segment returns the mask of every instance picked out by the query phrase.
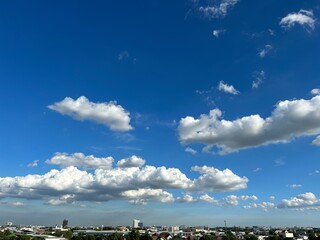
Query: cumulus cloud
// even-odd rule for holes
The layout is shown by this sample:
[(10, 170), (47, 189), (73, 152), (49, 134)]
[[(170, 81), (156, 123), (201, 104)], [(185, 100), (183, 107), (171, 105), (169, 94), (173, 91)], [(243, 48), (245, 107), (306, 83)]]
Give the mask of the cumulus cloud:
[(320, 206), (320, 200), (311, 192), (306, 192), (306, 193), (298, 195), (289, 199), (283, 199), (281, 204), (278, 205), (278, 208), (292, 208), (307, 209), (311, 207), (316, 207)]
[(195, 166), (190, 170), (197, 172), (201, 174), (198, 179), (194, 180), (193, 185), (190, 189), (193, 189), (194, 191), (198, 191), (201, 189), (205, 189), (212, 192), (224, 192), (226, 188), (230, 191), (233, 191), (246, 188), (248, 180), (246, 177), (240, 177), (232, 172), (229, 168), (222, 171), (213, 167), (203, 166)]
[(224, 29), (217, 29), (213, 30), (213, 36), (217, 38), (222, 34), (226, 32), (226, 30)]
[[(204, 166), (202, 167), (197, 166), (192, 168), (192, 170), (198, 172), (198, 177), (191, 179), (177, 168), (172, 168), (149, 166), (143, 166), (144, 160), (134, 156), (119, 161), (116, 167), (112, 167), (113, 158), (109, 157), (105, 158), (97, 158), (93, 156), (85, 156), (80, 153), (69, 154), (58, 153), (52, 158), (46, 161), (50, 164), (57, 164), (63, 168), (60, 170), (53, 169), (42, 175), (32, 175), (0, 178), (0, 198), (40, 199), (51, 205), (55, 205), (74, 204), (80, 201), (96, 201), (100, 202), (112, 200), (127, 200), (134, 204), (144, 204), (151, 200), (163, 202), (173, 202), (174, 198), (170, 190), (180, 190), (190, 192), (228, 192), (242, 189), (247, 187), (248, 178), (235, 175), (230, 169), (221, 170), (211, 167)], [(95, 171), (86, 171), (90, 168)]]
[(315, 19), (312, 11), (309, 11), (301, 9), (298, 13), (294, 12), (287, 15), (286, 17), (282, 18), (279, 24), (280, 24), (280, 26), (286, 29), (289, 29), (293, 27), (297, 24), (301, 25), (302, 26), (308, 31), (314, 30), (316, 21), (316, 19)]
[(300, 184), (292, 184), (288, 187), (293, 188), (300, 188), (303, 186)]
[(272, 46), (268, 44), (264, 46), (264, 48), (259, 51), (258, 55), (262, 58), (263, 58), (268, 54), (269, 54), (272, 49)]
[(186, 147), (188, 148), (185, 148), (185, 152), (188, 152), (194, 155), (197, 154), (197, 151), (190, 147)]
[(265, 79), (265, 73), (262, 69), (261, 71), (258, 71), (253, 73), (253, 77), (254, 79), (252, 83), (252, 87), (253, 89), (257, 89), (263, 82)]
[(112, 164), (114, 160), (112, 157), (98, 158), (91, 155), (86, 156), (82, 153), (74, 153), (70, 155), (66, 153), (62, 153), (58, 152), (50, 159), (46, 160), (46, 163), (49, 164), (58, 165), (64, 168), (64, 167), (73, 166), (80, 167), (86, 169), (110, 169), (112, 168)]
[(230, 85), (226, 84), (222, 81), (220, 81), (218, 85), (218, 89), (219, 91), (223, 91), (223, 92), (235, 95), (239, 94), (239, 91), (235, 89), (233, 85)]
[(219, 109), (214, 109), (210, 111), (208, 115), (202, 114), (197, 120), (193, 117), (189, 116), (181, 119), (179, 123), (178, 130), (180, 141), (183, 144), (198, 143), (206, 144), (208, 146), (215, 146), (219, 149), (221, 154), (225, 154), (243, 149), (272, 144), (284, 143), (288, 143), (296, 138), (304, 136), (312, 136), (320, 134), (320, 96), (316, 96), (309, 100), (302, 99), (298, 100), (287, 100), (278, 102), (274, 110), (268, 118), (262, 118), (259, 114), (246, 116), (232, 121), (221, 119), (222, 113)]
[(313, 89), (309, 92), (313, 95), (320, 95), (320, 89)]
[(275, 196), (271, 196), (268, 198), (272, 201), (275, 200)]
[(28, 164), (27, 167), (34, 167), (38, 166), (38, 162), (40, 161), (37, 160), (33, 161), (33, 162)]
[(193, 196), (192, 196), (189, 194), (185, 194), (184, 196), (180, 197), (179, 196), (176, 200), (176, 202), (187, 203), (193, 203), (198, 201), (198, 199), (194, 199)]
[(113, 131), (128, 131), (133, 129), (130, 123), (130, 113), (126, 111), (123, 107), (115, 102), (94, 103), (89, 101), (86, 97), (82, 96), (75, 100), (67, 96), (64, 100), (54, 103), (53, 105), (49, 105), (48, 108), (55, 111), (60, 113), (71, 117), (76, 120), (84, 121), (85, 120), (89, 120), (97, 123), (102, 124), (108, 127)]
[(130, 157), (129, 158), (123, 159), (119, 161), (118, 160), (117, 166), (121, 168), (127, 168), (136, 167), (140, 167), (144, 165), (145, 164), (145, 160), (141, 158), (134, 155)]
[(230, 9), (237, 4), (240, 0), (221, 0), (219, 4), (213, 5), (203, 6), (199, 7), (199, 12), (205, 17), (209, 19), (220, 18), (221, 18), (225, 17)]

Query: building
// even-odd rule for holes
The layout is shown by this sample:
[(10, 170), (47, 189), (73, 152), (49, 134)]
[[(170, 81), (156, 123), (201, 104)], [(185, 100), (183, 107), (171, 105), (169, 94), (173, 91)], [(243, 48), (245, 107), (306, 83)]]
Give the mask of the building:
[(139, 228), (139, 226), (140, 220), (136, 219), (134, 219), (133, 222), (133, 228)]
[(63, 229), (67, 228), (68, 224), (68, 220), (66, 219), (64, 219), (62, 224), (62, 228), (65, 228)]

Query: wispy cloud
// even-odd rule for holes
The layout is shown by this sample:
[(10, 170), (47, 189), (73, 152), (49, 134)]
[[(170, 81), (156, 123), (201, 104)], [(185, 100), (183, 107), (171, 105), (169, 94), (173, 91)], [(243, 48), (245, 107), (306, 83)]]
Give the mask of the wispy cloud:
[(252, 88), (255, 89), (259, 88), (259, 87), (263, 82), (265, 79), (266, 78), (265, 73), (262, 69), (261, 71), (254, 72), (253, 75), (253, 79), (254, 79), (252, 83)]
[(185, 148), (185, 152), (188, 152), (194, 155), (197, 154), (197, 151), (190, 147), (186, 147), (188, 148)]
[(38, 164), (39, 160), (37, 160), (33, 161), (33, 162), (28, 164), (27, 167), (34, 167), (38, 166)]
[(288, 186), (291, 188), (300, 188), (303, 186), (300, 184), (292, 184)]
[(258, 55), (262, 58), (263, 58), (270, 53), (270, 51), (274, 48), (269, 44), (268, 44), (264, 46), (264, 48), (259, 50)]
[(119, 61), (122, 61), (129, 58), (130, 56), (129, 52), (127, 51), (121, 51), (123, 52), (119, 53), (118, 58)]
[(253, 172), (256, 172), (254, 173), (261, 171), (263, 169), (259, 167), (253, 170)]
[(218, 85), (218, 89), (219, 91), (223, 91), (223, 92), (235, 95), (238, 95), (240, 92), (239, 91), (235, 89), (233, 85), (229, 85), (225, 83), (222, 81), (220, 81)]
[(219, 4), (215, 4), (204, 6), (200, 6), (199, 8), (199, 12), (205, 17), (209, 19), (220, 18), (222, 18), (226, 16), (229, 10), (237, 4), (240, 0), (221, 0)]
[(301, 9), (299, 12), (294, 12), (287, 15), (286, 17), (282, 18), (279, 24), (280, 24), (280, 26), (286, 29), (290, 29), (296, 25), (297, 24), (301, 25), (302, 26), (308, 31), (314, 30), (315, 26), (316, 20), (314, 17), (313, 11), (310, 11)]
[(222, 34), (226, 32), (226, 30), (224, 29), (217, 29), (213, 30), (213, 36), (217, 38)]

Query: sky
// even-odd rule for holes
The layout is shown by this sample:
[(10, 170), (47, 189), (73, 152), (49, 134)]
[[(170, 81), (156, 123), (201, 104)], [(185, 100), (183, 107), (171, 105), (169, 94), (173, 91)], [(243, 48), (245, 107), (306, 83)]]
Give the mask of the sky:
[(316, 0), (222, 0), (76, 1), (13, 1), (0, 2), (0, 160), (0, 225), (10, 221), (16, 224), (32, 224), (53, 226), (68, 218), (70, 226), (95, 225), (131, 225), (133, 219), (139, 219), (146, 225), (189, 225), (224, 226), (224, 221), (230, 226), (308, 226), (319, 227), (320, 205), (320, 106), (319, 35), (320, 1)]

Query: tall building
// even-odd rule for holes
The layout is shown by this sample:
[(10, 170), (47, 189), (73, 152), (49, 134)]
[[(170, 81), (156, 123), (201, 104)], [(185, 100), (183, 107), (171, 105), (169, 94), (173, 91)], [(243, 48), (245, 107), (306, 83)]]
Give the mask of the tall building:
[(63, 220), (62, 228), (67, 228), (68, 224), (68, 220), (66, 219)]
[(133, 219), (133, 228), (139, 228), (139, 226), (140, 220), (136, 219)]

